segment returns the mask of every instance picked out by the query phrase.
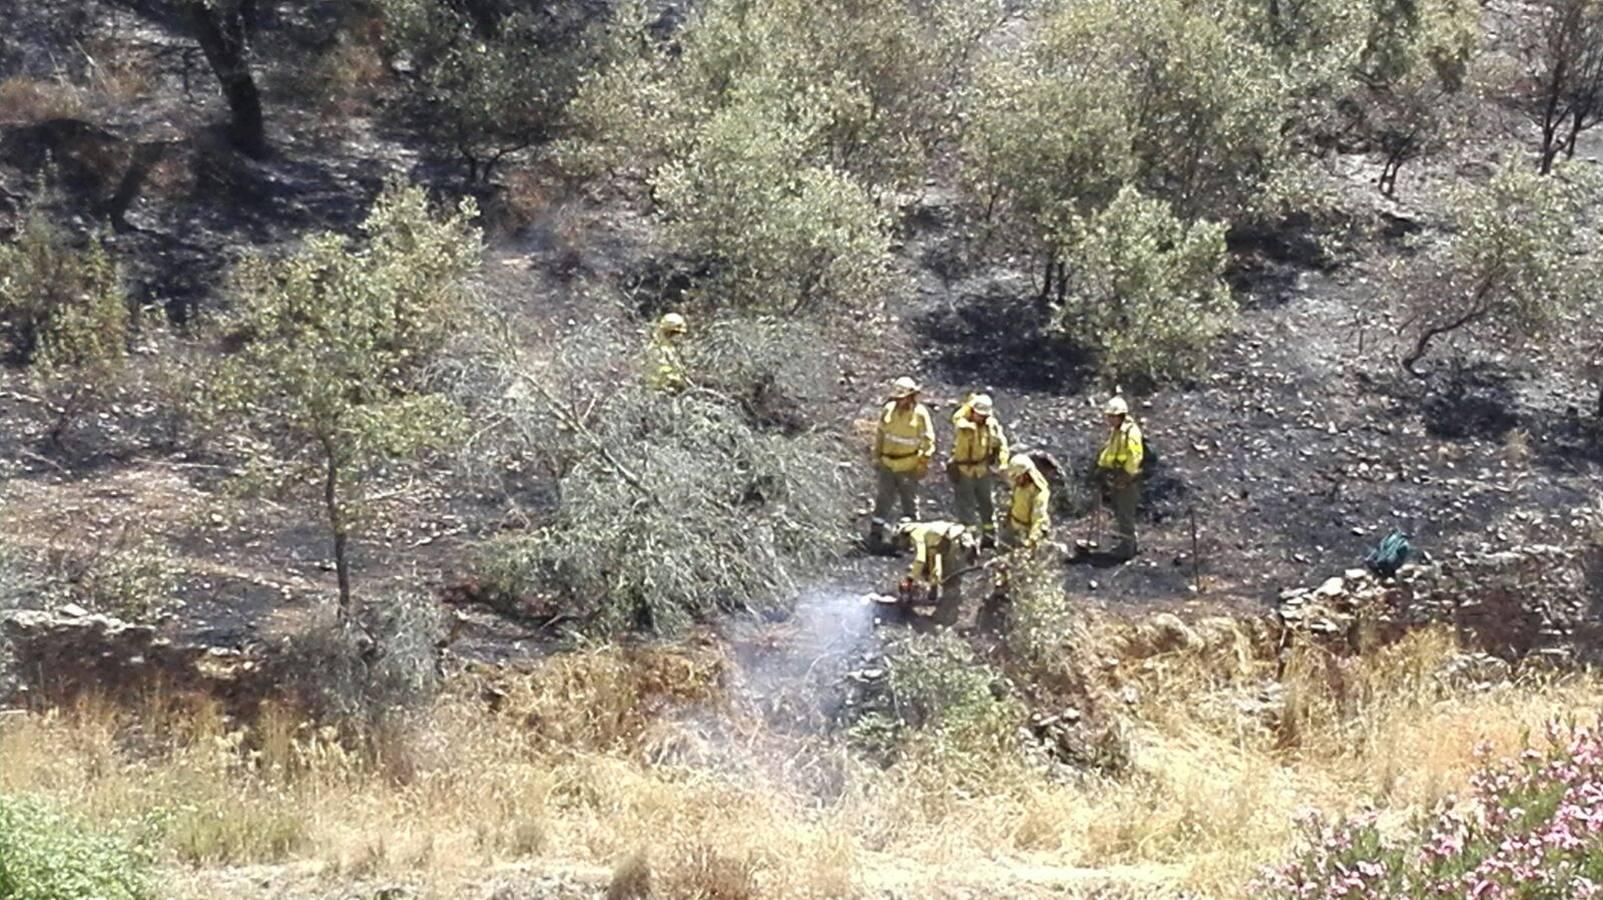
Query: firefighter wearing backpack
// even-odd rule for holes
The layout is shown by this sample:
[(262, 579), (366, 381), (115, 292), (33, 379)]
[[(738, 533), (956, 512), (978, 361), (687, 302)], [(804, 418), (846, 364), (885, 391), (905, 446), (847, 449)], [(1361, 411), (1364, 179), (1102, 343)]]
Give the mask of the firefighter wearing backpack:
[(1003, 471), (1009, 462), (1008, 443), (1000, 421), (996, 418), (993, 401), (987, 394), (977, 394), (965, 401), (951, 418), (955, 428), (954, 446), (946, 469), (953, 488), (959, 520), (971, 529), (979, 529), (983, 548), (994, 547), (996, 534), (994, 502), (994, 475)]
[(886, 533), (891, 524), (889, 517), (899, 500), (903, 519), (916, 520), (918, 516), (917, 485), (925, 476), (935, 451), (935, 438), (932, 418), (926, 406), (919, 402), (920, 387), (912, 378), (902, 377), (896, 380), (878, 419), (872, 451), (876, 469), (876, 492), (868, 545), (876, 550), (886, 548)]
[(1028, 455), (1021, 453), (1012, 456), (1007, 466), (1008, 480), (1011, 490), (1007, 519), (1003, 533), (1003, 542), (1010, 549), (1032, 550), (1047, 538), (1050, 526), (1050, 490), (1047, 480)]
[(1120, 396), (1114, 396), (1102, 407), (1109, 434), (1097, 460), (1097, 470), (1114, 512), (1117, 542), (1112, 555), (1124, 561), (1133, 558), (1138, 551), (1136, 535), (1136, 517), (1144, 450), (1141, 430), (1129, 412), (1128, 403)]

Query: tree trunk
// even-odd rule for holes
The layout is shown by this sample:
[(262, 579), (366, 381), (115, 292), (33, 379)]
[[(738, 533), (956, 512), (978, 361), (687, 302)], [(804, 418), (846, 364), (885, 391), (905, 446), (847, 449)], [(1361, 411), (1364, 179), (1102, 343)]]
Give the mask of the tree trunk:
[(1421, 332), (1412, 351), (1402, 359), (1401, 366), (1414, 377), (1423, 377), (1423, 373), (1419, 372), (1416, 367), (1418, 362), (1426, 355), (1432, 342), (1439, 337), (1475, 323), (1491, 313), (1491, 307), (1479, 307), (1451, 321), (1426, 328)]
[(1383, 196), (1390, 198), (1395, 198), (1396, 182), (1403, 160), (1401, 155), (1393, 153), (1388, 155), (1378, 182), (1378, 187)]
[(267, 151), (263, 113), (259, 93), (249, 67), (245, 22), (240, 10), (209, 5), (203, 0), (189, 0), (186, 7), (192, 28), (204, 54), (219, 82), (231, 114), (230, 139), (240, 151), (254, 158), (261, 158)]
[(326, 462), (325, 495), (325, 507), (333, 538), (333, 548), (339, 595), (339, 616), (342, 621), (349, 621), (353, 614), (348, 555), (347, 551), (348, 531), (340, 501), (339, 488), (339, 465), (337, 456), (330, 442), (324, 440), (323, 445)]
[(1584, 107), (1577, 107), (1572, 113), (1569, 129), (1564, 148), (1566, 160), (1573, 160), (1576, 152), (1578, 136), (1583, 129), (1584, 118), (1588, 112)]
[(1045, 268), (1042, 287), (1038, 296), (1038, 304), (1043, 311), (1048, 308), (1053, 284), (1053, 276), (1057, 261), (1057, 253), (1055, 249), (1048, 249), (1046, 256)]

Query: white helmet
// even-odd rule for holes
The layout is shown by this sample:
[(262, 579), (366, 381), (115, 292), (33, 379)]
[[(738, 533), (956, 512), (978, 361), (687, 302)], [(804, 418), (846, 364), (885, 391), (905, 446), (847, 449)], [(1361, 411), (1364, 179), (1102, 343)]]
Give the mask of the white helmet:
[(1127, 403), (1121, 395), (1116, 395), (1106, 401), (1103, 407), (1103, 414), (1110, 415), (1125, 416), (1129, 414), (1129, 408)]
[(994, 404), (991, 397), (986, 394), (978, 394), (971, 401), (971, 410), (978, 415), (988, 417), (994, 414)]
[(683, 334), (687, 329), (687, 321), (684, 316), (676, 312), (669, 312), (660, 318), (657, 328), (663, 334)]
[(1010, 476), (1017, 478), (1034, 471), (1036, 467), (1030, 457), (1023, 453), (1016, 453), (1011, 458), (1006, 469)]
[(915, 380), (907, 376), (898, 377), (893, 383), (890, 398), (895, 399), (903, 399), (915, 396), (920, 392), (921, 388)]

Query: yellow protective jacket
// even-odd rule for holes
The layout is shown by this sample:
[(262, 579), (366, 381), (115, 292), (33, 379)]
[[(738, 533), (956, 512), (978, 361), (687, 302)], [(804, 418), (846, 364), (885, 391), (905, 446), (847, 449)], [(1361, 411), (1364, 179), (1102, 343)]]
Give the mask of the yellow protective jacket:
[(894, 401), (884, 406), (876, 431), (874, 457), (879, 465), (889, 471), (897, 473), (910, 473), (922, 468), (934, 454), (935, 444), (933, 424), (928, 410), (922, 403), (916, 403), (907, 409), (900, 409)]
[(908, 572), (908, 577), (917, 583), (929, 586), (938, 586), (956, 572), (945, 572), (945, 557), (966, 530), (962, 524), (945, 521), (932, 521), (913, 525), (910, 529), (910, 535), (915, 555)]
[(1126, 416), (1118, 427), (1110, 430), (1107, 441), (1098, 458), (1098, 467), (1102, 469), (1120, 471), (1129, 476), (1135, 476), (1140, 473), (1144, 452), (1141, 430), (1132, 418)]
[(961, 475), (968, 478), (983, 477), (994, 468), (1006, 467), (1009, 459), (1008, 445), (1002, 426), (995, 416), (989, 416), (983, 424), (973, 419), (970, 405), (965, 403), (954, 415), (952, 420), (956, 430), (951, 460)]
[(1033, 544), (1044, 538), (1050, 525), (1049, 504), (1049, 485), (1044, 475), (1032, 466), (1025, 475), (1014, 479), (1009, 507), (1009, 522), (1012, 529), (1022, 534), (1027, 543)]
[(648, 385), (657, 390), (678, 390), (687, 386), (687, 371), (679, 347), (675, 344), (670, 336), (658, 332), (653, 335), (646, 352), (647, 377)]

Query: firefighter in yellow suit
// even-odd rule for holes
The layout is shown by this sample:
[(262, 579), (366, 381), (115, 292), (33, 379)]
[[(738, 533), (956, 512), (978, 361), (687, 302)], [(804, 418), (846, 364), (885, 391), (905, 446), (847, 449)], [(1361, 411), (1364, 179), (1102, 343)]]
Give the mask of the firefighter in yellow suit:
[(647, 382), (652, 389), (663, 391), (679, 391), (688, 386), (688, 374), (679, 343), (688, 328), (685, 317), (678, 313), (670, 312), (661, 317), (654, 330), (646, 352)]
[(1097, 461), (1098, 472), (1104, 484), (1114, 512), (1117, 543), (1112, 555), (1126, 561), (1137, 555), (1136, 516), (1140, 490), (1140, 477), (1145, 453), (1141, 430), (1129, 413), (1128, 403), (1120, 396), (1114, 396), (1104, 405), (1103, 414), (1109, 431)]
[(980, 394), (971, 397), (957, 410), (952, 419), (955, 429), (954, 446), (946, 469), (953, 488), (959, 521), (971, 528), (980, 528), (983, 548), (994, 546), (996, 530), (994, 503), (995, 476), (1005, 470), (1009, 457), (1007, 440), (1000, 422), (995, 416), (994, 403), (988, 395)]
[(920, 591), (937, 606), (933, 619), (937, 624), (952, 625), (957, 621), (961, 609), (963, 569), (974, 564), (979, 545), (971, 530), (960, 523), (945, 521), (903, 522), (896, 531), (899, 545), (913, 549), (914, 557), (900, 591), (904, 604)]
[(1007, 469), (1011, 490), (1007, 518), (1003, 532), (1003, 543), (1010, 549), (1033, 549), (1047, 539), (1050, 527), (1049, 503), (1050, 491), (1047, 480), (1027, 454), (1016, 454), (1010, 459)]
[(917, 486), (926, 474), (935, 450), (935, 439), (932, 419), (928, 410), (919, 400), (920, 387), (912, 378), (902, 377), (895, 381), (877, 422), (872, 452), (876, 470), (876, 493), (869, 538), (870, 547), (883, 548), (893, 509), (899, 501), (902, 519), (918, 520)]

